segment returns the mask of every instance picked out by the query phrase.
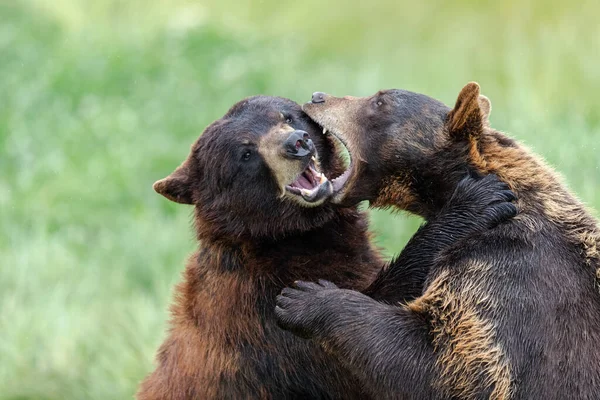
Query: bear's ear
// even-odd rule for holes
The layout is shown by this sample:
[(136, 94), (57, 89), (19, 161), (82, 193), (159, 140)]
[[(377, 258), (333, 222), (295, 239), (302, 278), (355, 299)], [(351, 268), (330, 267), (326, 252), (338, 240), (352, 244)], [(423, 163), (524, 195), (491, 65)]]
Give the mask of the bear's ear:
[(491, 101), (487, 97), (483, 95), (479, 95), (478, 100), (479, 105), (482, 117), (483, 123), (485, 126), (489, 127), (489, 117), (491, 113), (492, 106), (491, 105)]
[(448, 114), (447, 123), (448, 131), (451, 137), (458, 140), (470, 137), (478, 137), (483, 130), (483, 127), (487, 125), (487, 117), (491, 109), (491, 104), (485, 96), (480, 96), (480, 88), (477, 83), (471, 82), (464, 87), (459, 94), (454, 109)]
[(181, 165), (175, 171), (168, 176), (154, 183), (153, 188), (156, 192), (162, 195), (172, 201), (183, 204), (193, 204), (192, 188), (190, 180), (189, 165), (187, 160)]

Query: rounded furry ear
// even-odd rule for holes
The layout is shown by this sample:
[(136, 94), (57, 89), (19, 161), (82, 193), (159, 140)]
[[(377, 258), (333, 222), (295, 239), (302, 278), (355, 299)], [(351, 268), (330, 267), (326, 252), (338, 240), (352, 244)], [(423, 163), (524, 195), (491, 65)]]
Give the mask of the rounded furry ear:
[(487, 97), (483, 95), (479, 95), (478, 100), (483, 122), (485, 126), (489, 127), (489, 117), (491, 113), (492, 106), (491, 105), (491, 101)]
[[(478, 137), (481, 133), (485, 124), (484, 120), (485, 111), (482, 111), (482, 107), (485, 108), (488, 104), (487, 112), (491, 111), (491, 105), (485, 96), (480, 96), (480, 88), (478, 84), (474, 82), (470, 82), (464, 87), (459, 94), (454, 108), (448, 115), (447, 124), (449, 133), (452, 138), (463, 139), (470, 137)], [(486, 99), (480, 102), (480, 98)]]
[(193, 201), (188, 162), (187, 160), (181, 165), (175, 171), (168, 176), (154, 183), (153, 188), (156, 192), (162, 195), (172, 201), (183, 204), (193, 204)]

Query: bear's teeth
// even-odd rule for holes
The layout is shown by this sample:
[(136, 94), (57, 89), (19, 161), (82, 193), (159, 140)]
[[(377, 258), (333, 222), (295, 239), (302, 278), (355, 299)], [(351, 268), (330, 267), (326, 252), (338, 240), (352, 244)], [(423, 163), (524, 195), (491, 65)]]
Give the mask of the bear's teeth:
[(314, 178), (316, 178), (317, 184), (318, 185), (320, 185), (327, 181), (325, 174), (309, 166), (309, 169)]
[(326, 176), (324, 174), (320, 174), (319, 179), (319, 185), (320, 185), (326, 182), (327, 180)]
[(323, 134), (326, 134), (328, 130), (326, 129), (328, 128), (323, 128)]

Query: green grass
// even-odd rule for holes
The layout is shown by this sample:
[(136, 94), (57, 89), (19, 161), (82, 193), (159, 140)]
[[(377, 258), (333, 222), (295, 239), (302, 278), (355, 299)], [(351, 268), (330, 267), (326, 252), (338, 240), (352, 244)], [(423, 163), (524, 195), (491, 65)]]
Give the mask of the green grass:
[[(246, 96), (260, 93), (285, 96), (304, 103), (316, 89), (336, 94), (368, 95), (381, 88), (397, 87), (423, 92), (452, 104), (462, 85), (476, 79), (493, 104), (492, 124), (531, 146), (562, 172), (575, 192), (593, 208), (600, 211), (600, 47), (599, 2), (572, 4), (560, 1), (446, 2), (326, 2), (311, 0), (289, 4), (272, 0), (260, 2), (218, 1), (195, 2), (179, 0), (150, 2), (113, 0), (16, 0), (0, 2), (0, 336), (0, 399), (130, 399), (140, 379), (151, 370), (155, 351), (164, 336), (171, 291), (194, 244), (190, 223), (190, 208), (169, 203), (151, 190), (152, 182), (167, 175), (186, 156), (190, 144), (208, 123), (222, 115), (232, 103)], [(398, 252), (419, 223), (416, 218), (373, 211), (372, 218), (379, 242), (390, 253)]]

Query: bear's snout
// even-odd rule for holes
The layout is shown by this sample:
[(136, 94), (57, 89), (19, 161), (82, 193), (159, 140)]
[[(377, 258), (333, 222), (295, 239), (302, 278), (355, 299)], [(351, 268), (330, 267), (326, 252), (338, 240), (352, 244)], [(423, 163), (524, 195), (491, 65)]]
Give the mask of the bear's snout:
[(292, 132), (284, 142), (284, 147), (287, 154), (295, 158), (310, 156), (315, 155), (315, 147), (313, 141), (309, 137), (308, 133), (304, 131), (300, 130), (296, 130)]
[(312, 103), (321, 103), (325, 102), (326, 94), (322, 92), (314, 92), (312, 96)]

